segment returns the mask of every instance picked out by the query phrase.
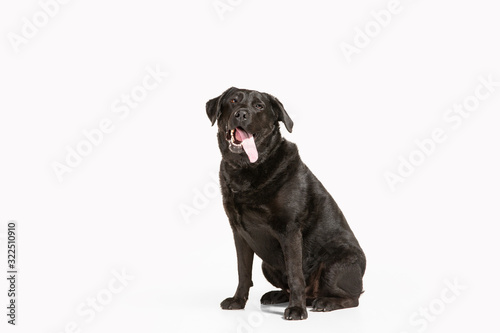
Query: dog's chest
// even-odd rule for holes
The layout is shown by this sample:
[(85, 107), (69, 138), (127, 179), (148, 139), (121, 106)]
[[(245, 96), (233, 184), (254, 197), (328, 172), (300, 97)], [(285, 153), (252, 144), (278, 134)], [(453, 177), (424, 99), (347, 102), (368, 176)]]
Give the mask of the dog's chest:
[(254, 205), (250, 204), (232, 204), (226, 201), (226, 210), (228, 214), (231, 225), (232, 224), (234, 231), (243, 237), (247, 243), (258, 256), (266, 262), (275, 265), (281, 265), (283, 258), (281, 248), (278, 240), (276, 231), (273, 227), (273, 221), (275, 218), (276, 208), (271, 205), (265, 204)]
[(235, 226), (252, 234), (264, 230), (269, 231), (270, 227), (270, 222), (273, 218), (274, 213), (270, 205), (265, 204), (245, 203), (237, 202), (239, 201), (234, 199), (226, 205), (226, 209), (231, 221)]

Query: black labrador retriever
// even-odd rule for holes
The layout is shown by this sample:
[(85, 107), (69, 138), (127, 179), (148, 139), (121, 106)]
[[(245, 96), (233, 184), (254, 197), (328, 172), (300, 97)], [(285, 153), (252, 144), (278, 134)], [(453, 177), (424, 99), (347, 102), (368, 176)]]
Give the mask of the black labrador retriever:
[(266, 93), (232, 87), (219, 96), (206, 102), (206, 112), (213, 125), (217, 120), (218, 128), (218, 143), (222, 156), (219, 175), (224, 207), (234, 235), (237, 256), (239, 282), (234, 296), (226, 299), (221, 304), (222, 309), (244, 309), (250, 288), (253, 284), (251, 276), (254, 252), (263, 260), (262, 268), (264, 275), (269, 282), (281, 290), (265, 293), (261, 299), (261, 304), (273, 304), (289, 302), (284, 314), (284, 319), (297, 320), (308, 318), (306, 306), (312, 306), (312, 311), (329, 311), (357, 306), (359, 297), (363, 291), (362, 280), (365, 270), (366, 260), (363, 252), (340, 209), (321, 183), (300, 159), (296, 145), (282, 138), (279, 128), (279, 121), (283, 122), (288, 131), (292, 132), (293, 122), (278, 99)]

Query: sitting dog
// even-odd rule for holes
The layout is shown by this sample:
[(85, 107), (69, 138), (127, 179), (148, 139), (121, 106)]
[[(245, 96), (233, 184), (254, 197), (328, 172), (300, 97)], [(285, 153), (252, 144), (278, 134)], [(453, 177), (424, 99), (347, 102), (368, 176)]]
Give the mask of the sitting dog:
[(224, 208), (233, 232), (237, 257), (239, 282), (234, 296), (226, 299), (221, 304), (222, 309), (244, 309), (252, 282), (252, 267), (254, 253), (263, 260), (262, 267), (263, 273), (269, 282), (281, 290), (265, 293), (260, 300), (263, 305), (289, 302), (283, 317), (288, 320), (306, 319), (308, 314), (305, 306), (312, 306), (312, 311), (327, 311), (358, 306), (358, 299), (363, 291), (362, 282), (366, 264), (365, 255), (337, 204), (321, 183), (300, 159), (296, 145), (281, 137), (279, 122), (283, 123), (288, 131), (292, 132), (293, 122), (278, 99), (266, 93), (232, 87), (206, 103), (206, 112), (213, 126), (217, 121), (218, 131), (218, 143), (222, 156), (219, 175)]

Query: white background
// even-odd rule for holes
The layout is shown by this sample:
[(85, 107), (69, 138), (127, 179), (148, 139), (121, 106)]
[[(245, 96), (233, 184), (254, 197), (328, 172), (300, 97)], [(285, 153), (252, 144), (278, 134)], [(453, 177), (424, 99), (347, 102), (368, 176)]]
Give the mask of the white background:
[[(62, 332), (74, 322), (79, 332), (302, 332), (314, 329), (335, 332), (426, 332), (491, 331), (498, 326), (498, 223), (500, 86), (496, 88), (455, 128), (443, 118), (451, 107), (473, 97), (482, 77), (500, 81), (499, 8), (493, 1), (401, 1), (399, 11), (379, 32), (370, 13), (387, 8), (389, 1), (232, 1), (232, 10), (219, 15), (212, 0), (184, 1), (72, 1), (60, 5), (57, 13), (16, 51), (8, 37), (22, 32), (24, 23), (42, 10), (38, 1), (26, 0), (0, 4), (0, 92), (0, 213), (1, 271), (6, 272), (5, 236), (7, 220), (17, 220), (19, 225), (18, 326), (6, 325), (7, 283), (0, 280), (1, 332)], [(214, 179), (220, 160), (215, 131), (205, 113), (205, 102), (231, 86), (265, 91), (279, 97), (295, 123), (294, 132), (285, 136), (297, 144), (303, 160), (328, 189), (342, 209), (369, 259), (359, 308), (326, 313), (311, 313), (305, 322), (288, 322), (282, 319), (283, 306), (260, 309), (260, 295), (274, 288), (262, 277), (259, 258), (254, 263), (254, 285), (245, 311), (222, 311), (218, 303), (233, 294), (237, 283), (236, 258), (230, 229)], [(68, 149), (86, 140), (82, 131), (95, 129), (104, 118), (113, 120), (114, 128), (60, 183), (53, 169), (53, 162), (64, 163)], [(392, 191), (383, 175), (397, 172), (401, 156), (406, 159), (418, 149), (415, 140), (429, 139), (435, 127), (445, 130), (446, 138)], [(113, 112), (113, 104), (141, 84), (149, 66), (169, 74), (124, 120)], [(368, 26), (373, 29), (369, 42), (347, 61), (339, 46), (344, 43), (354, 44), (355, 35)], [(115, 271), (135, 277), (116, 295), (106, 291)], [(91, 319), (76, 312), (97, 295), (107, 302)], [(452, 283), (465, 287), (454, 294), (447, 285)], [(419, 314), (429, 309), (429, 320)], [(184, 208), (197, 214), (181, 215)]]

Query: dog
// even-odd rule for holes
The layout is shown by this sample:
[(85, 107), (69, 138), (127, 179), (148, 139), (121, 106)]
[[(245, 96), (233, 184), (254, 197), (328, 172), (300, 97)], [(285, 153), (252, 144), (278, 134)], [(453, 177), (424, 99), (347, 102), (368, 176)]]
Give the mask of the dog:
[(244, 309), (252, 283), (252, 268), (254, 253), (262, 259), (262, 271), (267, 280), (280, 290), (267, 292), (261, 297), (261, 304), (289, 303), (283, 314), (286, 320), (299, 320), (308, 318), (307, 306), (312, 306), (312, 311), (327, 311), (358, 306), (363, 289), (362, 280), (366, 265), (365, 255), (337, 204), (321, 183), (300, 159), (296, 145), (283, 138), (280, 132), (280, 121), (292, 133), (293, 122), (278, 99), (267, 93), (231, 87), (219, 96), (206, 102), (206, 112), (213, 126), (217, 122), (218, 129), (217, 138), (222, 157), (219, 176), (224, 208), (233, 232), (237, 258), (237, 266), (239, 282), (233, 297), (225, 299), (221, 304), (222, 309)]

